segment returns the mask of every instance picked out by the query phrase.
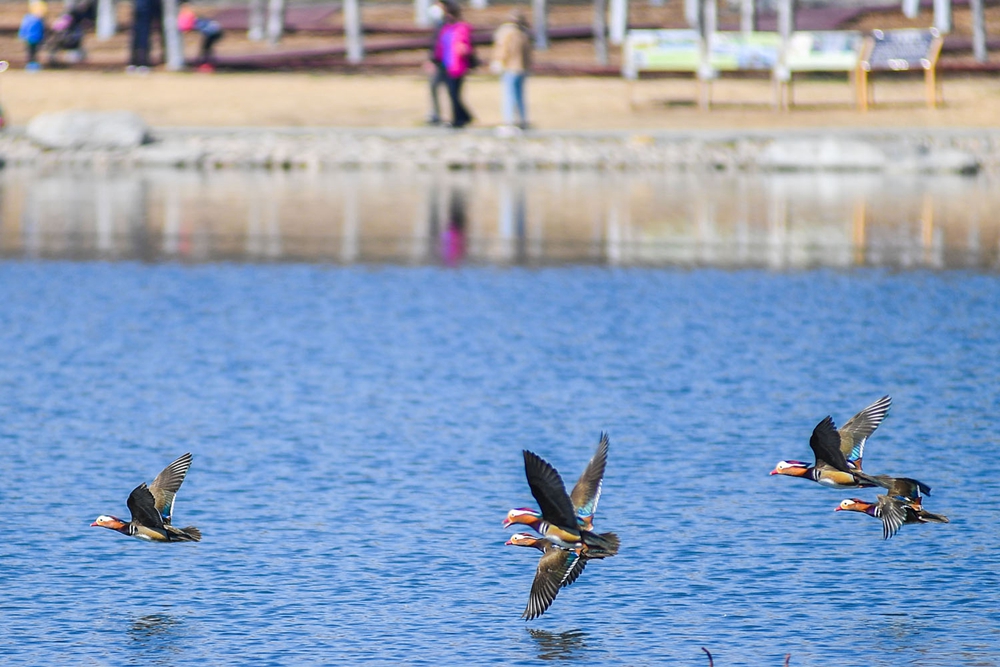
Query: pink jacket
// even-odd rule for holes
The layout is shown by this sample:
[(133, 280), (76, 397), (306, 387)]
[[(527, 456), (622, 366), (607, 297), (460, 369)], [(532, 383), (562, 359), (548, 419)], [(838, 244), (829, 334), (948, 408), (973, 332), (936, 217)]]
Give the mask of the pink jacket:
[(445, 67), (447, 75), (454, 78), (464, 76), (469, 68), (469, 57), (472, 51), (471, 32), (471, 27), (467, 22), (460, 21), (455, 23), (445, 24), (441, 29), (435, 53)]

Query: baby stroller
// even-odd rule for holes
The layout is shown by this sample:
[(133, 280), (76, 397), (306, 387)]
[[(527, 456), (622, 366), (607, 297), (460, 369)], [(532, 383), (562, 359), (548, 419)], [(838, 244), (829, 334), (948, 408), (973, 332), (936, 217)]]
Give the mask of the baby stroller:
[(81, 62), (86, 58), (86, 53), (83, 47), (84, 29), (87, 23), (93, 24), (96, 17), (96, 0), (77, 0), (70, 7), (68, 12), (59, 16), (51, 25), (51, 33), (47, 41), (47, 46), (50, 64), (57, 64), (60, 50), (66, 52), (66, 62), (71, 63)]

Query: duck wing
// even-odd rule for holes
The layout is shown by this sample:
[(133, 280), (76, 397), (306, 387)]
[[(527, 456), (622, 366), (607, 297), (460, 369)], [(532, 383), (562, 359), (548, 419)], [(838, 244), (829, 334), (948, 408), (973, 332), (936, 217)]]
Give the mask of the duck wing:
[(163, 523), (170, 524), (175, 496), (184, 480), (192, 461), (191, 453), (185, 453), (162, 470), (148, 488), (154, 499), (155, 508), (162, 517)]
[(577, 552), (564, 550), (557, 547), (548, 547), (545, 552), (539, 560), (534, 580), (531, 589), (528, 603), (522, 615), (525, 620), (531, 620), (542, 615), (552, 603), (569, 575), (573, 571), (575, 563), (581, 560)]
[(569, 496), (566, 491), (560, 475), (548, 462), (528, 450), (523, 450), (526, 476), (531, 492), (539, 506), (544, 520), (563, 529), (577, 530), (577, 515)]
[(810, 446), (816, 458), (816, 467), (826, 464), (834, 469), (850, 473), (856, 472), (848, 464), (845, 455), (840, 449), (841, 437), (831, 417), (827, 416), (815, 427), (810, 439)]
[(921, 491), (930, 496), (930, 487), (920, 481), (910, 478), (901, 478), (882, 476), (874, 476), (877, 479), (888, 481), (889, 496), (897, 496), (905, 498), (909, 500), (919, 500)]
[(164, 524), (163, 518), (156, 507), (154, 498), (146, 483), (142, 483), (131, 492), (127, 500), (127, 505), (131, 513), (131, 521), (149, 528), (163, 529)]
[(570, 494), (570, 498), (578, 518), (591, 525), (601, 495), (602, 483), (607, 461), (609, 441), (607, 433), (602, 432), (596, 452), (590, 460)]
[(905, 522), (907, 515), (907, 504), (894, 498), (884, 495), (879, 495), (876, 506), (875, 515), (882, 520), (883, 526), (883, 538), (887, 540), (892, 537)]
[(891, 397), (886, 395), (871, 404), (849, 419), (839, 430), (841, 441), (841, 451), (849, 462), (853, 463), (860, 469), (866, 441), (882, 422), (886, 416), (891, 406)]

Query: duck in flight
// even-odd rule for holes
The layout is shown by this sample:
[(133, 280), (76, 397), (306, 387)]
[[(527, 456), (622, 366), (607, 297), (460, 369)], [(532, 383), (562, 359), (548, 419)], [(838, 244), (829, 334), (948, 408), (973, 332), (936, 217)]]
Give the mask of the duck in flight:
[(514, 533), (505, 545), (532, 547), (542, 552), (531, 588), (528, 603), (522, 615), (524, 620), (532, 620), (542, 615), (551, 605), (561, 588), (571, 585), (581, 574), (588, 558), (581, 550), (566, 550), (554, 545), (551, 541), (524, 533)]
[(904, 524), (931, 523), (949, 523), (949, 519), (942, 515), (932, 513), (923, 509), (920, 493), (921, 485), (915, 480), (907, 478), (891, 478), (888, 493), (884, 495), (878, 495), (875, 504), (858, 499), (844, 499), (835, 511), (852, 511), (861, 512), (880, 519), (883, 525), (883, 539), (890, 539)]
[(836, 429), (830, 416), (819, 423), (809, 442), (817, 460), (812, 466), (805, 462), (794, 460), (780, 461), (770, 474), (802, 477), (833, 488), (858, 488), (875, 485), (858, 479), (852, 472), (862, 470), (862, 460), (867, 440), (883, 421), (891, 406), (891, 396), (885, 395), (849, 419), (840, 429)]
[[(600, 498), (607, 460), (609, 445), (609, 436), (602, 431), (597, 449), (585, 468), (570, 494), (570, 498), (574, 507), (579, 528), (593, 532), (593, 521), (598, 503)], [(514, 523), (518, 523), (513, 519), (520, 515), (542, 519), (541, 511), (527, 508), (511, 509), (504, 523), (505, 528)]]
[[(810, 446), (815, 456), (815, 462), (812, 466), (800, 461), (780, 461), (770, 475), (784, 475), (805, 478), (831, 488), (864, 488), (877, 486), (889, 489), (895, 478), (885, 475), (869, 475), (861, 469), (861, 460), (867, 439), (880, 423), (888, 410), (890, 398), (886, 396), (853, 417), (842, 429), (837, 429), (831, 417), (827, 416), (815, 427), (810, 439)], [(916, 482), (920, 490), (929, 495), (931, 488), (920, 482)]]
[[(580, 514), (565, 489), (562, 479), (556, 469), (543, 459), (532, 452), (523, 450), (526, 477), (532, 494), (540, 508), (539, 513), (529, 509), (512, 509), (503, 523), (504, 528), (516, 524), (527, 525), (551, 542), (554, 546), (569, 550), (581, 550), (591, 558), (602, 558), (616, 555), (619, 547), (619, 538), (613, 533), (598, 534), (581, 526)], [(599, 481), (594, 487), (592, 507), (596, 508), (596, 502), (601, 485)], [(584, 513), (589, 513), (591, 526), (593, 511), (585, 509)]]
[(200, 530), (195, 527), (175, 528), (171, 523), (174, 500), (192, 462), (192, 454), (186, 453), (177, 459), (160, 472), (151, 484), (142, 483), (131, 492), (127, 500), (127, 505), (131, 513), (131, 520), (126, 522), (116, 517), (108, 515), (100, 515), (91, 525), (107, 528), (144, 541), (166, 542), (183, 541), (200, 541), (202, 536)]

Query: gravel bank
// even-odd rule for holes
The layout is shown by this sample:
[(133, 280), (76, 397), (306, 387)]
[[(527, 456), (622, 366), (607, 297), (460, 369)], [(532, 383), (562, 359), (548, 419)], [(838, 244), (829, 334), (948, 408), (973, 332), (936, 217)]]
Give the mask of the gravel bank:
[(451, 131), (442, 129), (388, 130), (217, 128), (159, 128), (151, 130), (150, 142), (133, 149), (101, 149), (45, 150), (32, 142), (19, 127), (0, 133), (0, 158), (8, 165), (30, 165), (42, 167), (168, 167), (198, 169), (254, 168), (277, 169), (301, 169), (386, 168), (522, 170), (539, 169), (631, 170), (698, 169), (741, 170), (852, 170), (973, 173), (979, 170), (1000, 174), (1000, 130), (964, 129), (838, 130), (633, 132), (530, 132), (515, 136), (500, 136), (496, 130)]

